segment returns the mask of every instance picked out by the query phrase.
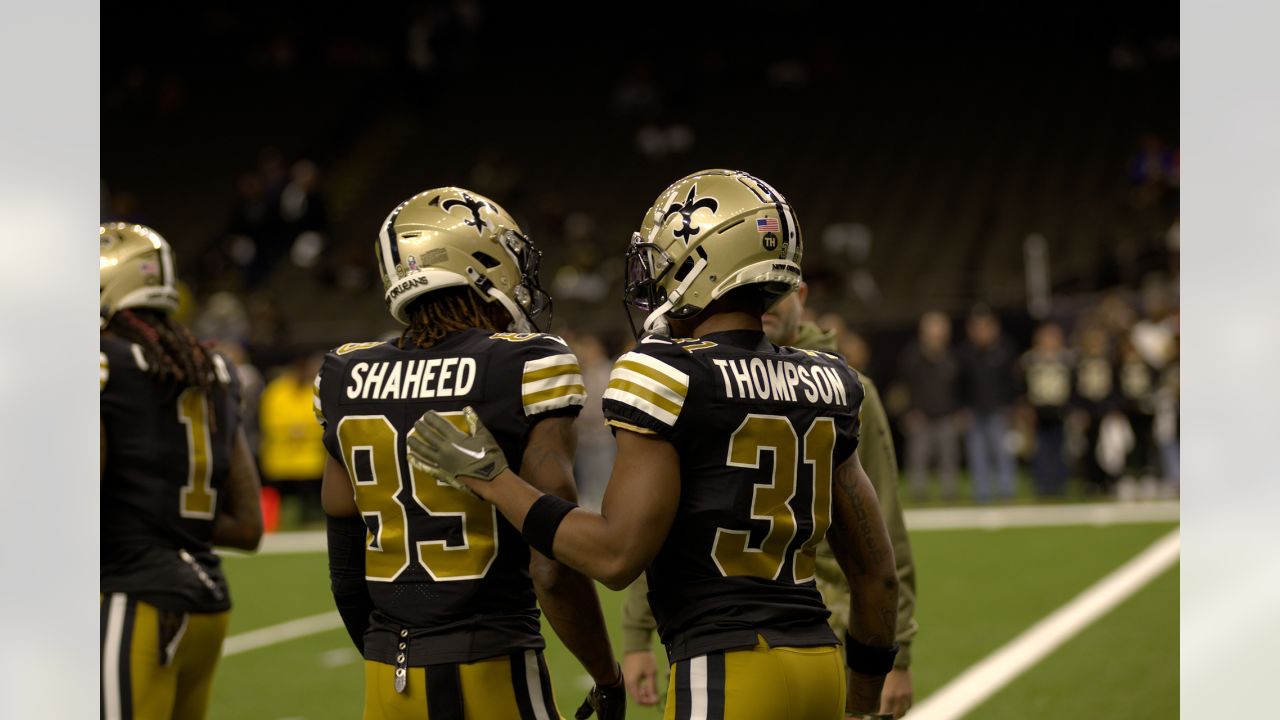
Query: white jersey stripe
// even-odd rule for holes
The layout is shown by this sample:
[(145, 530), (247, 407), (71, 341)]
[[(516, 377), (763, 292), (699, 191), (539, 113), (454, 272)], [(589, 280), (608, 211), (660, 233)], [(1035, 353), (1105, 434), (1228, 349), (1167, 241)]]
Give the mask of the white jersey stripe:
[(575, 373), (570, 374), (559, 375), (530, 382), (526, 382), (522, 384), (522, 394), (527, 395), (557, 387), (568, 385), (584, 385), (582, 375)]
[(542, 401), (534, 404), (525, 406), (525, 411), (526, 415), (535, 415), (539, 413), (571, 406), (575, 405), (582, 406), (586, 404), (587, 396), (583, 393), (574, 393)]
[(574, 354), (570, 353), (565, 353), (532, 360), (525, 362), (524, 367), (524, 371), (526, 374), (532, 371), (548, 368), (560, 365), (578, 365), (578, 360)]
[(673, 426), (677, 420), (677, 416), (630, 392), (609, 387), (603, 394), (603, 398), (617, 401), (644, 412), (668, 426)]
[(682, 394), (676, 392), (669, 387), (646, 376), (625, 368), (618, 367), (613, 370), (610, 380), (618, 379), (634, 383), (669, 400), (681, 408), (685, 398)]
[(662, 361), (647, 355), (633, 352), (628, 352), (619, 358), (619, 362), (625, 360), (644, 365), (666, 376), (687, 389), (689, 384), (689, 375)]

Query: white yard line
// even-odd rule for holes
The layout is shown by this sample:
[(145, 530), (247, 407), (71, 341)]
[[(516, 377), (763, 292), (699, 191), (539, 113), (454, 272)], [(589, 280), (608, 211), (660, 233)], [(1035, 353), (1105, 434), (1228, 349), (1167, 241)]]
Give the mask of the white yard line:
[[(1176, 500), (1139, 503), (1099, 503), (1043, 506), (1021, 506), (913, 509), (905, 511), (906, 525), (911, 532), (972, 529), (997, 529), (1015, 527), (1038, 527), (1082, 525), (1101, 526), (1124, 524), (1175, 522), (1179, 521), (1179, 504)], [(326, 548), (326, 534), (322, 531), (270, 533), (264, 537), (259, 554), (289, 554), (323, 552)], [(229, 551), (228, 555), (241, 555)]]
[(225, 657), (343, 627), (339, 612), (331, 611), (288, 621), (227, 637), (224, 641), (222, 656)]
[(914, 720), (955, 720), (962, 717), (1105, 614), (1133, 595), (1177, 562), (1179, 555), (1179, 530), (1174, 530), (1154, 543), (1138, 555), (1093, 585), (1009, 642), (966, 670), (912, 709), (909, 716)]
[(906, 525), (911, 532), (938, 530), (987, 529), (1086, 525), (1101, 526), (1124, 524), (1175, 522), (1179, 520), (1179, 501), (1156, 501), (1152, 502), (1117, 502), (1078, 504), (987, 507), (913, 509), (905, 512)]

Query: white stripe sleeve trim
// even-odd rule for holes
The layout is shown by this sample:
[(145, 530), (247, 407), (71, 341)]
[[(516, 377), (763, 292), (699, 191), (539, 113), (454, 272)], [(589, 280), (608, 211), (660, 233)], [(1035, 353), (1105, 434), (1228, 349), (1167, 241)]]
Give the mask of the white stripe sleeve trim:
[(646, 366), (665, 375), (687, 389), (689, 384), (689, 375), (662, 361), (647, 355), (633, 352), (629, 352), (619, 358), (619, 362), (623, 360), (632, 361)]
[(581, 375), (576, 373), (572, 374), (560, 375), (531, 382), (526, 382), (522, 384), (522, 394), (526, 395), (562, 386), (571, 385), (583, 385), (583, 379)]
[(615, 368), (609, 380), (619, 379), (634, 383), (657, 394), (681, 407), (684, 402), (684, 396), (674, 391), (667, 386), (648, 377), (624, 368)]
[(645, 413), (669, 427), (675, 426), (677, 416), (630, 392), (612, 388), (608, 388), (603, 395), (603, 399), (611, 399), (632, 407)]
[(528, 373), (539, 370), (564, 365), (578, 365), (578, 360), (573, 353), (565, 353), (532, 360), (526, 361), (524, 365), (524, 373)]

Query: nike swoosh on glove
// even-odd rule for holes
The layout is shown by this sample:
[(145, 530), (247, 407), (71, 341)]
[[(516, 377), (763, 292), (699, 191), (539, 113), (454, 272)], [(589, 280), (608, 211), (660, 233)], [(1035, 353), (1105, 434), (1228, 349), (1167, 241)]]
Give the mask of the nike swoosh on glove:
[(409, 463), (449, 485), (474, 495), (457, 477), (464, 476), (490, 481), (509, 466), (497, 441), (482, 423), (472, 407), (468, 406), (462, 411), (467, 431), (460, 430), (445, 417), (434, 411), (428, 411), (419, 418), (406, 439)]

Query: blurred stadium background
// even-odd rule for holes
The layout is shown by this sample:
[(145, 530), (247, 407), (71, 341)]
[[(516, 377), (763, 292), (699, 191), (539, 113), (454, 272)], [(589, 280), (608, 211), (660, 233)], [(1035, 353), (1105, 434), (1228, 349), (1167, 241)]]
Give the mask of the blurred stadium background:
[[(293, 551), (228, 560), (238, 644), (220, 667), (213, 715), (219, 718), (354, 717), (362, 682), (353, 652), (332, 617), (323, 557), (311, 534), (321, 519), (312, 497), (323, 453), (310, 411), (310, 381), (318, 351), (396, 330), (383, 305), (371, 249), (378, 224), (395, 204), (424, 188), (453, 183), (490, 195), (512, 212), (544, 251), (543, 283), (556, 298), (553, 330), (571, 339), (589, 374), (606, 369), (630, 339), (620, 304), (623, 249), (643, 210), (669, 181), (702, 167), (735, 167), (765, 177), (793, 202), (805, 231), (811, 319), (839, 333), (841, 350), (884, 389), (904, 465), (920, 417), (947, 423), (960, 470), (956, 493), (901, 482), (920, 573), (917, 702), (1177, 527), (1179, 26), (1175, 4), (1055, 5), (1033, 11), (979, 3), (928, 12), (928, 19), (800, 2), (706, 7), (564, 8), (459, 0), (326, 11), (278, 4), (115, 6), (102, 15), (102, 218), (145, 221), (171, 240), (184, 278), (183, 321), (236, 358), (251, 392), (246, 411), (264, 475), (284, 497), (268, 547)], [(971, 717), (1176, 717), (1178, 571), (1175, 565), (994, 696)], [(937, 524), (941, 506), (975, 506), (963, 436), (981, 410), (966, 371), (967, 318), (980, 305), (997, 315), (1013, 357), (1002, 441), (1019, 464), (1016, 495)], [(1037, 359), (1065, 365), (1075, 386), (1088, 355), (1103, 358), (1118, 387), (1103, 408), (1077, 396), (1047, 401), (1035, 389)], [(945, 316), (952, 334), (922, 367), (916, 324), (929, 311)], [(562, 711), (580, 699), (580, 670), (558, 649), (553, 664)], [(583, 423), (584, 468), (609, 460), (608, 436), (589, 415)], [(1098, 455), (1101, 417), (1123, 418), (1132, 435)], [(1045, 513), (1010, 528), (1009, 507), (1061, 508), (1079, 503), (1077, 515)], [(1062, 328), (1065, 348), (1028, 354), (1046, 324)], [(1056, 472), (1043, 456), (1048, 446), (1068, 473), (1065, 485), (1035, 477)], [(599, 497), (598, 473), (583, 473), (586, 496)], [(615, 625), (619, 597), (604, 593)]]

